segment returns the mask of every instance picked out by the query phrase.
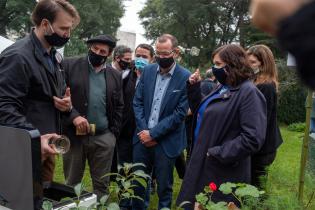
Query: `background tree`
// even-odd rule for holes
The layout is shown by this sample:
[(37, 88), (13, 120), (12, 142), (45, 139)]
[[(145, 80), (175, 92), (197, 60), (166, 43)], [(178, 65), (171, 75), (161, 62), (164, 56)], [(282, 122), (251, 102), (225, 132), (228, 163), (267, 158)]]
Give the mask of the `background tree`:
[(77, 0), (73, 0), (71, 1), (77, 9), (81, 17), (81, 21), (79, 25), (75, 30), (72, 35), (70, 41), (65, 48), (65, 55), (68, 56), (78, 55), (86, 53), (86, 46), (85, 41), (91, 37), (101, 34), (110, 34), (115, 36), (117, 30), (120, 26), (120, 18), (124, 15), (124, 10), (122, 0), (95, 0), (91, 1)]
[[(65, 56), (79, 55), (86, 52), (86, 48), (85, 41), (89, 38), (93, 36), (106, 33), (107, 34), (115, 35), (116, 32), (120, 25), (120, 18), (124, 15), (124, 10), (122, 0), (95, 0), (91, 1), (77, 0), (69, 0), (77, 9), (81, 17), (81, 21), (77, 28), (73, 32), (69, 43), (65, 47)], [(13, 39), (25, 36), (25, 34), (30, 32), (32, 25), (30, 19), (31, 13), (36, 3), (36, 0), (0, 0), (0, 35)]]
[(6, 37), (10, 34), (11, 36), (14, 35), (18, 37), (23, 37), (30, 29), (32, 24), (31, 23), (30, 16), (31, 12), (35, 5), (35, 0), (1, 0), (0, 3), (0, 35)]
[(149, 40), (154, 40), (161, 34), (166, 33), (170, 33), (176, 36), (183, 47), (189, 48), (195, 46), (201, 48), (200, 57), (194, 58), (187, 55), (183, 56), (185, 62), (188, 66), (197, 67), (208, 67), (211, 53), (214, 49), (221, 45), (234, 42), (240, 43), (244, 47), (258, 43), (257, 39), (263, 37), (264, 42), (259, 42), (275, 48), (275, 40), (262, 33), (260, 33), (251, 26), (248, 12), (249, 0), (214, 0), (210, 1), (202, 0), (195, 0), (193, 5), (189, 0), (148, 0), (145, 7), (140, 11), (139, 16), (146, 31), (145, 35)]

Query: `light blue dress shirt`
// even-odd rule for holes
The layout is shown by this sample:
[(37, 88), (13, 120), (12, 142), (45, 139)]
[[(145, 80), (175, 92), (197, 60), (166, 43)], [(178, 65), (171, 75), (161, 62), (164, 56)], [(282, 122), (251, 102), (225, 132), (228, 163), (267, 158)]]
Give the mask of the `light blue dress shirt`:
[(152, 105), (149, 119), (148, 124), (148, 128), (150, 129), (157, 125), (159, 121), (158, 122), (159, 118), (161, 105), (167, 89), (170, 81), (174, 72), (176, 65), (177, 64), (175, 64), (168, 73), (162, 75), (160, 71), (160, 70), (159, 66), (157, 70), (158, 71), (156, 80), (155, 87), (154, 95)]

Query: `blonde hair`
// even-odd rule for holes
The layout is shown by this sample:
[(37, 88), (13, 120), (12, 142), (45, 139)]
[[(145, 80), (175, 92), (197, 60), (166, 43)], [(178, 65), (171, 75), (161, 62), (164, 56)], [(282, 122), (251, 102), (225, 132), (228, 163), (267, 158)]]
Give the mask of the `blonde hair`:
[(275, 83), (277, 91), (278, 89), (278, 75), (274, 57), (272, 52), (268, 46), (264, 45), (257, 45), (250, 47), (247, 51), (248, 56), (252, 55), (256, 57), (261, 64), (259, 67), (259, 72), (254, 82), (255, 82), (256, 86), (257, 84), (268, 83)]

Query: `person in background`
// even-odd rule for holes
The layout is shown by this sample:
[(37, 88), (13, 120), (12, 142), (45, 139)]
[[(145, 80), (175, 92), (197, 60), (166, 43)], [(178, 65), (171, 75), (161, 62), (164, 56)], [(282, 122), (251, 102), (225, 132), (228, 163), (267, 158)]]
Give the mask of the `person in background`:
[(62, 56), (56, 51), (55, 47), (61, 47), (68, 42), (72, 29), (81, 21), (78, 13), (74, 6), (67, 1), (61, 0), (42, 0), (37, 3), (32, 13), (31, 18), (32, 22), (35, 26), (30, 33), (24, 38), (16, 42), (1, 53), (0, 58), (0, 124), (9, 126), (20, 127), (31, 129), (38, 129), (41, 134), (42, 157), (43, 161), (42, 182), (52, 182), (55, 165), (54, 157), (55, 151), (48, 144), (49, 139), (57, 134), (61, 134), (61, 117), (68, 117), (72, 110), (72, 106), (70, 96), (70, 88), (66, 89), (62, 66), (61, 64)]
[(140, 44), (136, 47), (135, 52), (135, 66), (137, 77), (137, 85), (138, 83), (141, 75), (143, 71), (145, 66), (154, 62), (154, 50), (152, 46), (147, 44)]
[[(213, 92), (205, 97), (203, 97), (200, 89), (201, 76), (198, 70), (190, 76), (188, 87), (188, 98), (190, 102), (190, 107), (194, 114), (193, 141), (194, 147), (177, 200), (177, 205), (189, 200), (190, 204), (184, 205), (185, 209), (194, 209), (195, 195), (203, 191), (205, 187), (209, 185), (209, 182), (213, 182), (218, 186), (225, 182), (242, 183), (251, 183), (251, 155), (259, 151), (263, 144), (266, 132), (266, 103), (264, 97), (249, 79), (251, 75), (251, 71), (248, 64), (246, 52), (241, 46), (233, 44), (228, 44), (220, 47), (213, 52), (212, 59), (214, 66), (212, 67), (213, 73), (220, 84)], [(219, 191), (214, 191), (211, 197), (212, 201), (216, 202), (223, 201), (239, 204), (237, 200), (232, 196), (223, 194)]]
[[(123, 99), (129, 101), (126, 98), (130, 97), (130, 91), (133, 89), (130, 89), (130, 85), (133, 86), (134, 75), (135, 75), (132, 69), (132, 49), (124, 45), (120, 45), (115, 48), (113, 55), (113, 59), (111, 67), (121, 74), (122, 79), (123, 83)], [(125, 162), (130, 162), (130, 155), (131, 155), (127, 137), (126, 139), (124, 136), (129, 136), (131, 131), (133, 131), (134, 127), (128, 127), (128, 130), (125, 130), (125, 128), (121, 128), (125, 131), (121, 131), (119, 138), (116, 145), (111, 169), (111, 173), (118, 173), (118, 164), (122, 164)], [(130, 123), (127, 121), (125, 121), (127, 116), (130, 115), (130, 108), (128, 104), (124, 104), (123, 118), (122, 122), (122, 126), (125, 127), (126, 123)], [(111, 175), (110, 180), (114, 181), (115, 177)], [(129, 88), (125, 89), (128, 84)], [(126, 89), (129, 92), (126, 94)]]
[(254, 77), (253, 79), (254, 83), (264, 96), (266, 100), (267, 108), (267, 129), (265, 138), (265, 142), (260, 150), (252, 156), (251, 162), (252, 178), (251, 184), (258, 187), (263, 189), (264, 184), (261, 182), (261, 178), (267, 175), (267, 167), (271, 165), (275, 158), (277, 149), (283, 142), (279, 128), (277, 122), (277, 100), (278, 80), (278, 76), (275, 62), (274, 57), (271, 50), (267, 46), (263, 45), (256, 45), (249, 48), (247, 52), (249, 63), (254, 73)]
[[(76, 57), (65, 59), (64, 64), (67, 85), (74, 91), (71, 96), (73, 103), (73, 110), (69, 119), (64, 124), (64, 132), (70, 138), (71, 144), (71, 150), (63, 156), (63, 166), (66, 184), (71, 185), (75, 185), (81, 182), (85, 170), (86, 160), (88, 161), (93, 187), (93, 191), (97, 196), (98, 200), (103, 196), (108, 194), (109, 178), (103, 176), (110, 172), (116, 140), (119, 136), (123, 112), (123, 99), (121, 74), (106, 64), (107, 57), (110, 56), (113, 50), (116, 45), (116, 41), (109, 35), (99, 35), (87, 40), (88, 50), (87, 56)], [(95, 128), (95, 132), (92, 131), (92, 123)]]
[[(179, 52), (177, 38), (169, 34), (164, 34), (157, 39), (156, 44), (156, 64), (146, 66), (143, 72), (137, 87), (133, 103), (137, 128), (133, 140), (133, 163), (143, 163), (147, 167), (136, 167), (151, 175), (153, 169), (156, 177), (157, 185), (157, 191), (159, 199), (158, 209), (167, 208), (171, 208), (172, 197), (173, 171), (176, 159), (186, 147), (186, 142), (184, 120), (188, 109), (188, 105), (186, 91), (186, 82), (190, 76), (190, 72), (177, 64), (176, 65), (175, 58)], [(144, 202), (137, 199), (133, 199), (132, 206), (134, 210), (142, 210), (146, 208)], [(138, 186), (135, 189), (135, 195), (144, 199), (145, 195), (145, 189), (138, 183), (133, 183)]]
[(279, 43), (282, 48), (290, 52), (295, 58), (299, 75), (304, 83), (309, 87), (314, 90), (315, 88), (314, 60), (315, 54), (315, 29), (314, 25), (315, 7), (315, 1), (309, 0), (252, 0), (250, 9), (252, 17), (252, 21), (255, 26), (277, 37)]
[[(137, 46), (135, 52), (135, 56), (134, 67), (129, 69), (129, 73), (123, 79), (123, 88), (124, 108), (123, 115), (122, 126), (119, 138), (117, 142), (118, 164), (122, 165), (125, 163), (132, 163), (132, 150), (133, 146), (132, 142), (133, 136), (135, 132), (136, 127), (134, 113), (132, 105), (137, 83), (145, 66), (149, 65), (153, 60), (154, 53), (154, 49), (149, 45), (145, 44), (141, 44)], [(117, 46), (114, 52), (114, 64), (113, 67), (119, 66), (120, 59), (129, 62), (132, 50), (126, 46)], [(119, 207), (123, 210), (131, 209), (131, 200), (122, 200)], [(121, 71), (121, 67), (117, 70)]]
[(217, 85), (217, 82), (215, 77), (213, 73), (211, 68), (207, 70), (205, 75), (205, 79), (202, 81), (201, 82), (201, 91), (203, 95), (207, 95), (215, 89)]

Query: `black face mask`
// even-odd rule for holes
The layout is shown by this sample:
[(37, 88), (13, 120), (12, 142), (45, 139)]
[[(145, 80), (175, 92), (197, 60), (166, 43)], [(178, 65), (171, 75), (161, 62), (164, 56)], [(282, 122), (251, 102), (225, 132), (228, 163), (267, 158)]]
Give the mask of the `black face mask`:
[(120, 67), (122, 70), (126, 70), (126, 69), (130, 68), (131, 63), (126, 61), (120, 60), (118, 63)]
[(95, 53), (91, 50), (89, 50), (88, 54), (89, 60), (92, 65), (93, 66), (95, 67), (100, 66), (106, 62), (107, 58), (107, 56), (102, 56)]
[(226, 85), (227, 74), (225, 68), (226, 67), (218, 68), (214, 66), (212, 68), (212, 71), (214, 75), (220, 84), (221, 83), (222, 85)]
[[(63, 46), (69, 41), (70, 37), (63, 37), (59, 35), (55, 32), (54, 32), (50, 35), (44, 35), (45, 40), (47, 41), (50, 46), (61, 47)], [(51, 24), (50, 26), (51, 30), (53, 31)]]
[(57, 47), (61, 47), (65, 45), (68, 41), (71, 38), (69, 37), (62, 37), (57, 34), (58, 33), (54, 33), (50, 35), (46, 35), (44, 36), (46, 40), (49, 44), (49, 45)]
[(165, 58), (156, 57), (156, 61), (161, 68), (166, 69), (172, 66), (174, 62), (174, 58), (173, 57)]

